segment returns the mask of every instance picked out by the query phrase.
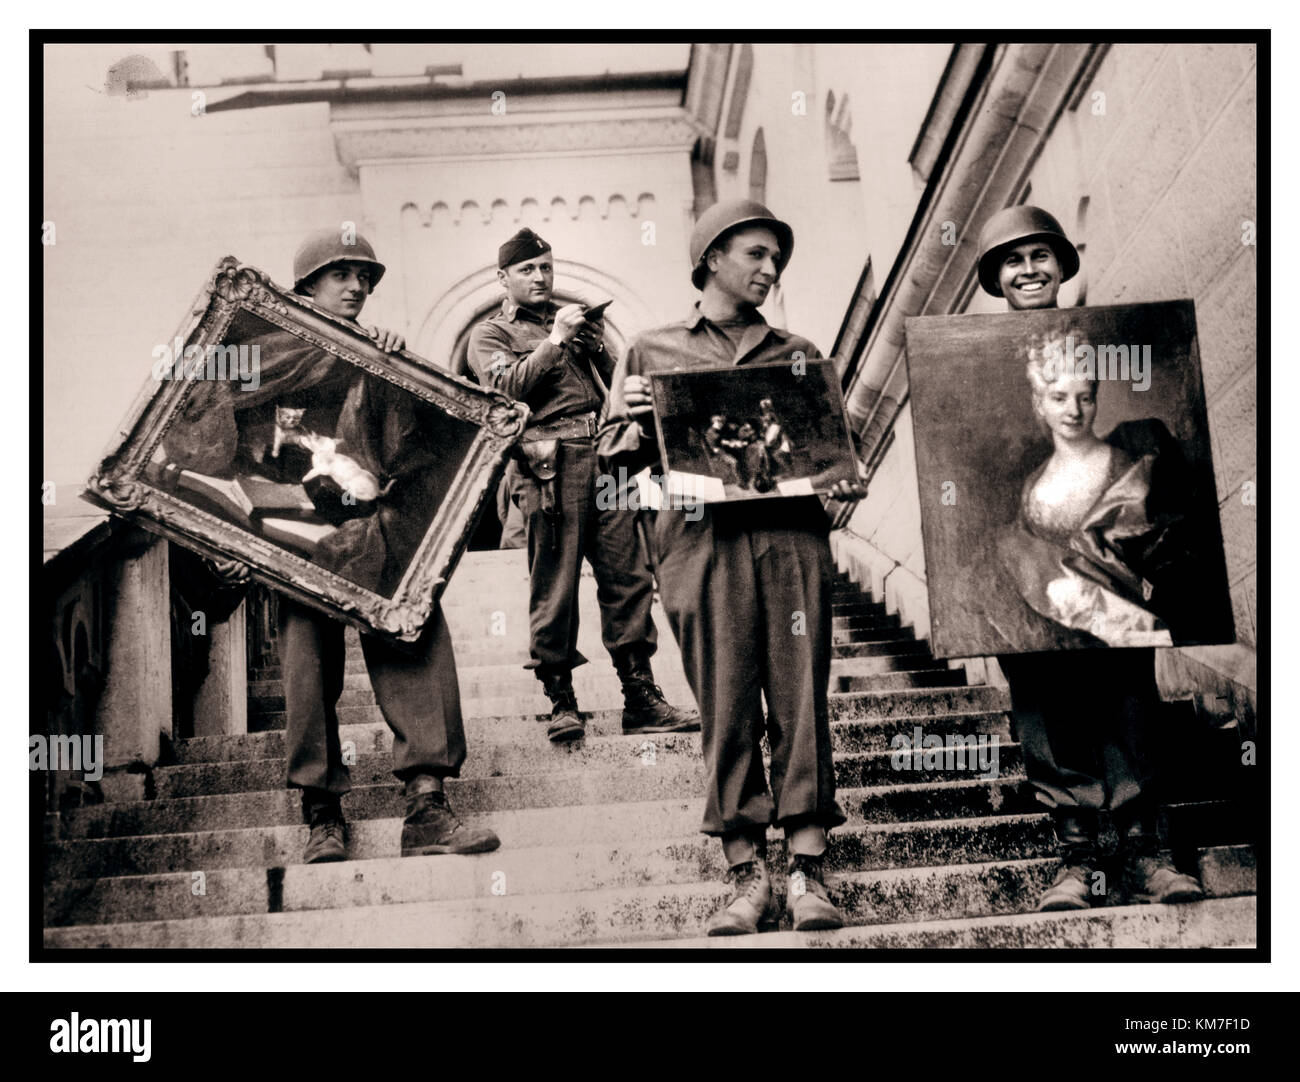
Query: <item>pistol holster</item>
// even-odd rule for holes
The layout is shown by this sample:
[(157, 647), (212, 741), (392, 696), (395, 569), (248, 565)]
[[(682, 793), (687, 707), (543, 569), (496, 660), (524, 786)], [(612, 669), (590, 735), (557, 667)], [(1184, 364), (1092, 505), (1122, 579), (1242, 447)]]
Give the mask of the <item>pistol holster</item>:
[(558, 466), (560, 451), (560, 440), (555, 438), (516, 443), (517, 457), (523, 471), (538, 482), (541, 490), (541, 509), (547, 516), (558, 517), (560, 513), (557, 489)]

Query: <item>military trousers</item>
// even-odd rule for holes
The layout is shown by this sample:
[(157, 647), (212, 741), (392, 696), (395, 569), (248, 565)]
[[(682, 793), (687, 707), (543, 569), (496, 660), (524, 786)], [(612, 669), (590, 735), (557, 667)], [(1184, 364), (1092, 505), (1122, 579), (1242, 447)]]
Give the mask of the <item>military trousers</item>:
[(1059, 815), (1076, 810), (1108, 810), (1120, 821), (1151, 812), (1152, 763), (1161, 699), (1155, 676), (1155, 654), (1152, 648), (1116, 648), (1007, 655), (997, 658), (1009, 684), (1016, 737), (1022, 746), (1027, 776), (1038, 800)]
[[(467, 754), (451, 636), (440, 608), (436, 608), (428, 626), (413, 651), (404, 650), (375, 635), (360, 635), (366, 666), (379, 708), (393, 735), (393, 772), (402, 782), (420, 773), (440, 777), (457, 776)], [(350, 772), (342, 759), (336, 707), (343, 689), (345, 666), (344, 624), (281, 595), (279, 602), (278, 644), (286, 703), (286, 747), (289, 787), (321, 789), (340, 795), (351, 790)]]
[(655, 586), (634, 510), (614, 506), (602, 508), (597, 503), (599, 470), (592, 438), (562, 440), (556, 477), (558, 515), (547, 514), (542, 507), (542, 485), (512, 461), (508, 471), (512, 499), (523, 513), (530, 577), (530, 661), (526, 667), (569, 670), (588, 661), (578, 650), (579, 613), (578, 594), (583, 558), (591, 564), (596, 582), (603, 642), (612, 657), (625, 648), (639, 648), (647, 658), (655, 651), (657, 640), (651, 613)]
[[(654, 548), (661, 594), (701, 716), (706, 782), (703, 833), (718, 836), (738, 834), (761, 835), (772, 822), (789, 829), (812, 825), (830, 828), (846, 821), (836, 801), (828, 702), (832, 638), (833, 563), (825, 526), (819, 522), (809, 527), (757, 527), (737, 521), (728, 508), (704, 509), (696, 522), (687, 511), (659, 511), (654, 517)], [(770, 790), (764, 769), (761, 742), (766, 735), (771, 755)], [(811, 512), (822, 515), (814, 500)]]

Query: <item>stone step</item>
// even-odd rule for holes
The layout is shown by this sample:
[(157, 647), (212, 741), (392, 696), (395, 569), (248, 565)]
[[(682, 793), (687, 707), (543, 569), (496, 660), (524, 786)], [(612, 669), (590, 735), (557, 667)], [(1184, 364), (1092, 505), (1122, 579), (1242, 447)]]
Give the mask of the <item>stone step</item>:
[[(485, 619), (483, 626), (463, 627), (452, 626), (452, 647), (459, 661), (461, 654), (471, 652), (488, 658), (490, 663), (494, 656), (514, 657), (527, 643), (527, 618), (525, 613), (512, 622), (508, 620), (506, 634), (495, 634), (490, 631)], [(914, 628), (897, 626), (897, 617), (891, 618), (893, 622), (868, 623), (863, 626), (841, 626), (839, 617), (835, 617), (832, 632), (832, 645), (843, 645), (911, 641), (915, 640)], [(602, 659), (606, 656), (600, 640), (599, 621), (594, 613), (581, 621), (577, 647), (588, 659)], [(359, 640), (347, 642), (345, 649), (345, 661), (362, 660), (364, 656)], [(666, 620), (656, 620), (662, 650), (665, 637), (672, 638)], [(676, 646), (674, 642), (671, 652), (676, 657)]]
[[(949, 670), (950, 666), (946, 660), (937, 659), (924, 652), (840, 657), (833, 657), (831, 663), (832, 681), (839, 677), (870, 675), (902, 671), (915, 672), (939, 670)], [(965, 672), (964, 666), (950, 671)]]
[(929, 642), (923, 639), (910, 638), (875, 642), (857, 643), (835, 643), (832, 647), (832, 659), (859, 658), (898, 655), (913, 655), (929, 658)]
[(850, 596), (834, 596), (832, 602), (832, 608), (835, 615), (872, 615), (885, 616), (887, 611), (884, 604), (872, 600), (868, 595), (854, 594)]
[[(443, 595), (455, 597), (474, 593), (477, 588), (508, 582), (528, 584), (529, 578), (526, 555), (523, 550), (501, 550), (511, 556), (494, 563), (479, 563), (474, 560), (480, 553), (465, 553)], [(832, 578), (831, 588), (833, 592), (859, 596), (870, 596), (869, 586), (853, 582), (847, 577)], [(589, 564), (584, 563), (580, 572), (583, 585), (594, 585), (594, 574)]]
[[(488, 629), (494, 616), (504, 614), (508, 623), (513, 620), (527, 620), (530, 606), (528, 580), (524, 579), (505, 582), (483, 582), (472, 590), (466, 590), (456, 595), (444, 594), (439, 606), (454, 632), (468, 633), (476, 628)], [(832, 613), (838, 617), (889, 618), (885, 605), (859, 593), (835, 593), (832, 597)], [(580, 617), (599, 619), (599, 606), (594, 587), (584, 583), (579, 600)], [(656, 594), (656, 606), (663, 604)]]
[[(201, 866), (203, 894), (194, 894), (193, 864), (149, 874), (59, 880), (46, 891), (46, 925), (158, 920), (485, 897), (495, 889), (512, 894), (553, 894), (722, 879), (727, 869), (718, 841), (696, 833), (674, 838), (604, 844), (503, 849), (487, 857), (394, 857), (400, 824), (385, 832), (385, 845), (376, 852), (368, 848), (380, 840), (373, 828), (352, 839), (349, 862), (314, 866), (300, 864), (301, 845), (288, 848), (280, 865)], [(944, 823), (845, 826), (832, 833), (826, 864), (829, 872), (880, 870), (896, 867), (1049, 857), (1055, 847), (1049, 818), (1042, 814)], [(774, 870), (786, 866), (784, 840), (773, 831), (769, 859)], [(305, 827), (289, 841), (305, 840)]]
[[(551, 706), (538, 681), (531, 675), (521, 672), (495, 680), (479, 679), (459, 684), (462, 709), (471, 715), (480, 701), (510, 698), (526, 701), (526, 708), (531, 712)], [(621, 684), (615, 674), (592, 673), (589, 677), (580, 671), (574, 673), (573, 686), (581, 704), (621, 705), (623, 701)], [(261, 715), (283, 713), (285, 700), (279, 682), (266, 681), (251, 689), (248, 703), (250, 712)], [(360, 680), (343, 689), (338, 701), (339, 708), (375, 705), (375, 696), (367, 680)], [(657, 681), (668, 701), (693, 710), (694, 704), (689, 687), (684, 678)], [(921, 686), (907, 683), (906, 674), (892, 673), (873, 678), (884, 682), (879, 686)], [(921, 679), (929, 679), (929, 670)]]
[[(595, 770), (625, 770), (634, 775), (649, 770), (689, 766), (699, 770), (703, 786), (703, 754), (700, 734), (655, 734), (643, 736), (591, 738), (571, 744), (555, 745), (537, 727), (530, 741), (472, 744), (460, 779), (510, 777), (545, 778), (548, 771)], [(284, 789), (288, 765), (283, 757), (231, 762), (163, 767), (154, 771), (155, 800), (177, 799), (227, 793)], [(837, 788), (895, 784), (918, 777), (909, 760), (903, 768), (896, 765), (897, 753), (887, 750), (852, 752), (837, 750), (835, 761)], [(353, 786), (394, 784), (391, 753), (358, 753), (350, 769)], [(985, 747), (986, 757), (996, 753), (998, 770), (1006, 775), (1021, 771), (1020, 746), (998, 738), (996, 748)], [(972, 747), (957, 765), (923, 771), (927, 780), (967, 778), (977, 769), (976, 749)], [(860, 723), (838, 723), (838, 731)], [(634, 788), (638, 783), (629, 777), (628, 784)]]
[[(692, 797), (704, 792), (703, 762), (676, 758), (663, 765), (566, 769), (526, 775), (448, 779), (447, 792), (454, 808), (464, 813), (527, 808), (668, 800), (679, 796)], [(95, 805), (74, 809), (62, 818), (69, 837), (93, 838), (217, 829), (221, 826), (254, 826), (293, 823), (300, 818), (299, 793), (278, 788)], [(845, 785), (845, 800), (854, 792), (862, 794), (859, 814), (868, 821), (934, 818), (960, 814), (969, 800), (996, 813), (1005, 798), (998, 787), (1016, 781), (1010, 769), (996, 779), (971, 782), (967, 780), (973, 771), (917, 770), (893, 771), (888, 752), (839, 758), (836, 764), (837, 775), (904, 777), (910, 781), (856, 789)], [(356, 785), (349, 795), (346, 807), (349, 818), (381, 818), (403, 814), (401, 788), (390, 775), (383, 784)], [(930, 790), (951, 786), (955, 792), (943, 796)], [(945, 809), (937, 814), (930, 813), (931, 805)], [(979, 786), (994, 786), (987, 794)]]
[[(917, 725), (928, 735), (991, 733), (1010, 741), (1008, 714), (999, 711), (977, 712), (833, 721), (830, 728), (837, 752), (859, 752), (887, 750), (891, 738), (899, 733), (912, 736)], [(175, 742), (173, 753), (175, 765), (218, 763), (252, 759), (274, 759), (284, 756), (284, 730), (280, 729), (257, 733), (192, 738)], [(521, 718), (474, 718), (467, 723), (470, 750), (467, 762), (473, 760), (479, 747), (487, 744), (526, 743), (532, 750), (542, 746), (531, 737), (542, 728), (537, 718), (521, 726)], [(604, 711), (590, 716), (588, 735), (585, 741), (558, 745), (545, 741), (545, 754), (556, 761), (567, 761), (567, 756), (582, 756), (584, 746), (600, 740), (634, 741), (638, 746), (646, 738), (624, 737), (621, 733), (618, 711)], [(357, 755), (391, 753), (392, 733), (383, 721), (340, 726), (340, 742), (352, 744)], [(698, 734), (659, 734), (667, 738), (699, 740)]]
[(995, 779), (970, 778), (950, 781), (924, 781), (836, 792), (837, 798), (846, 814), (852, 818), (874, 823), (941, 820), (955, 818), (970, 818), (1004, 814), (1029, 814), (1041, 809), (1024, 777), (1019, 775), (1005, 774)]
[[(268, 826), (192, 829), (175, 833), (92, 839), (70, 839), (50, 844), (47, 865), (48, 881), (234, 867), (287, 865), (300, 862), (308, 831), (297, 816), (292, 822)], [(613, 804), (598, 808), (534, 808), (463, 815), (467, 823), (491, 827), (503, 840), (503, 852), (543, 846), (620, 846), (697, 833), (703, 813), (703, 798), (677, 799), (667, 801)], [(349, 817), (350, 853), (356, 860), (398, 855), (401, 818), (357, 818), (345, 803), (345, 812)], [(944, 829), (946, 822), (887, 823), (867, 824), (852, 817), (853, 800), (843, 801), (851, 823), (831, 834), (833, 839), (858, 825), (885, 831)], [(1032, 802), (1018, 814), (1041, 818), (1042, 813)], [(970, 817), (983, 822), (1015, 815)]]
[[(1067, 949), (1175, 949), (1250, 948), (1256, 943), (1256, 902), (1254, 897), (1229, 897), (1190, 905), (1168, 906), (1137, 905), (1109, 907), (1081, 912), (1037, 913), (971, 918), (902, 925), (860, 925), (827, 932), (797, 933), (792, 931), (746, 936), (662, 940), (636, 943), (637, 948), (732, 950), (811, 948), (826, 949), (978, 949), (982, 950)], [(596, 950), (618, 944), (592, 945)]]
[[(527, 556), (523, 549), (501, 550), (482, 549), (465, 552), (447, 589), (448, 593), (484, 582), (494, 582), (513, 577), (525, 582), (528, 578)], [(860, 593), (869, 593), (869, 587), (854, 581), (846, 571), (836, 570), (832, 576), (832, 589)], [(595, 579), (590, 566), (583, 564), (582, 577), (584, 581)]]
[[(523, 666), (528, 660), (527, 646), (511, 638), (504, 637), (496, 646), (479, 644), (454, 648), (458, 666), (509, 664)], [(844, 643), (833, 645), (832, 658), (859, 658), (883, 656), (914, 655), (931, 661), (928, 641), (911, 638), (862, 643)], [(366, 673), (364, 661), (359, 648), (346, 655), (345, 673)], [(278, 679), (282, 674), (279, 664), (275, 663), (252, 671), (250, 677), (257, 679)], [(599, 650), (594, 656), (601, 657)]]
[[(947, 662), (918, 652), (831, 659), (831, 677), (875, 675), (903, 671), (913, 672), (949, 669)], [(457, 656), (457, 674), (462, 691), (467, 685), (520, 681), (536, 686), (536, 677), (523, 667), (528, 658), (526, 652), (522, 652), (518, 664), (493, 662), (474, 666)], [(250, 701), (282, 696), (282, 677), (279, 665), (259, 671), (250, 677), (248, 688)], [(357, 664), (347, 663), (344, 674), (344, 690), (370, 689), (371, 684), (363, 661)], [(580, 667), (574, 674), (575, 683), (589, 676), (617, 684), (617, 675), (611, 668), (598, 664)]]
[[(864, 691), (965, 685), (965, 670), (933, 667), (919, 670), (900, 669), (860, 674), (841, 674), (833, 678), (832, 687), (839, 691)], [(475, 702), (489, 696), (495, 698), (506, 695), (531, 697), (535, 709), (550, 705), (535, 677), (521, 670), (507, 670), (489, 675), (469, 673), (461, 677), (458, 687), (466, 709), (472, 709)], [(622, 702), (622, 686), (616, 674), (593, 671), (589, 674), (580, 669), (573, 674), (573, 685), (580, 702)], [(284, 712), (285, 704), (281, 680), (267, 680), (249, 684), (249, 711), (259, 715)], [(339, 707), (375, 705), (375, 697), (367, 676), (345, 674), (343, 690), (338, 701)], [(694, 710), (695, 705), (690, 688), (684, 677), (668, 680), (657, 677), (658, 685), (669, 702)]]
[[(833, 647), (833, 658), (837, 660), (863, 660), (871, 658), (912, 658), (908, 664), (898, 666), (913, 669), (947, 666), (947, 662), (939, 661), (930, 657), (928, 642), (924, 640), (908, 639), (862, 644), (843, 644)], [(498, 647), (485, 648), (478, 646), (455, 647), (455, 654), (458, 670), (481, 666), (501, 666), (522, 668), (529, 659), (527, 646), (511, 639)], [(276, 663), (250, 670), (250, 681), (281, 679), (282, 673), (280, 665)], [(358, 652), (345, 658), (345, 674), (363, 674), (367, 672), (363, 656)], [(595, 665), (604, 663), (602, 654), (597, 652)], [(657, 654), (654, 662), (661, 664)]]
[(915, 636), (914, 630), (910, 627), (901, 628), (859, 629), (834, 629), (832, 633), (832, 645), (842, 645), (876, 643), (913, 640)]
[[(506, 894), (473, 898), (171, 920), (56, 927), (45, 931), (46, 947), (263, 948), (339, 947), (418, 948), (579, 946), (702, 936), (707, 918), (729, 898), (729, 888), (722, 882), (667, 884), (548, 894), (511, 894), (507, 875)], [(828, 877), (828, 890), (848, 922), (854, 925), (895, 925), (1026, 913), (1050, 880), (1058, 862), (1047, 858), (849, 873)], [(496, 853), (473, 858), (491, 868)], [(777, 891), (784, 894), (784, 878), (776, 880)]]
[[(47, 875), (51, 880), (119, 874), (130, 875), (177, 869), (199, 870), (224, 867), (284, 865), (299, 862), (308, 832), (297, 813), (274, 825), (246, 827), (225, 823), (209, 826), (191, 822), (171, 833), (91, 839), (70, 838), (48, 845)], [(679, 797), (663, 801), (613, 804), (596, 809), (564, 807), (519, 809), (476, 815), (457, 809), (469, 824), (490, 826), (502, 838), (505, 851), (541, 846), (611, 845), (649, 837), (685, 836), (699, 830), (704, 800)], [(360, 815), (353, 797), (347, 797), (343, 808), (349, 820), (350, 852), (359, 859), (397, 855), (402, 821), (397, 815), (370, 819)]]
[[(895, 716), (899, 717), (1009, 710), (1009, 697), (1006, 689), (985, 685), (946, 688), (917, 688), (874, 691), (831, 692), (828, 703), (831, 721)], [(523, 719), (542, 720), (550, 704), (541, 696), (516, 696), (474, 700), (464, 702), (467, 731), (481, 734), (484, 721), (503, 719), (508, 726)], [(339, 706), (337, 713), (340, 723), (347, 725), (383, 721), (377, 705)], [(620, 730), (621, 709), (591, 709), (595, 722), (589, 722), (588, 731), (601, 735), (613, 735)], [(249, 721), (257, 730), (284, 729), (283, 712), (269, 712)], [(596, 703), (582, 703), (583, 708), (595, 707)]]
[(832, 678), (831, 689), (842, 692), (907, 688), (967, 686), (966, 670), (959, 668), (937, 668), (913, 671), (899, 671), (881, 674), (861, 675), (840, 674)]
[(871, 629), (894, 629), (900, 627), (900, 618), (898, 614), (873, 613), (846, 615), (833, 614), (832, 619), (833, 630), (837, 631), (852, 629), (866, 630)]

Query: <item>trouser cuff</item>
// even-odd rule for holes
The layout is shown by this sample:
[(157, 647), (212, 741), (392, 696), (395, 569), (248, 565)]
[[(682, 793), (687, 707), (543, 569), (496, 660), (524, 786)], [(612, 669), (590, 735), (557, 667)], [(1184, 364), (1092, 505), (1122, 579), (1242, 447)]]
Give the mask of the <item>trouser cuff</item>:
[(724, 856), (729, 866), (733, 867), (739, 864), (749, 862), (766, 856), (766, 835), (754, 832), (735, 832), (722, 836), (722, 843)]
[(405, 781), (405, 795), (413, 795), (428, 792), (439, 792), (443, 790), (443, 781), (441, 777), (433, 774), (421, 772), (409, 776)]
[(303, 788), (301, 796), (303, 822), (310, 825), (323, 818), (342, 818), (341, 800), (339, 795), (325, 790), (313, 788)]
[(798, 855), (819, 858), (824, 855), (828, 847), (827, 831), (823, 826), (816, 824), (809, 824), (802, 826), (785, 828), (788, 852), (791, 857)]
[[(459, 768), (421, 766), (393, 771), (395, 777), (407, 787), (407, 792), (411, 791), (410, 786), (422, 779), (426, 779), (434, 784), (436, 788), (441, 789), (446, 778), (454, 778), (459, 777)], [(425, 791), (423, 788), (414, 791)]]
[(1097, 859), (1098, 818), (1095, 810), (1086, 808), (1057, 809), (1053, 814), (1055, 831), (1062, 860), (1070, 864), (1093, 864)]

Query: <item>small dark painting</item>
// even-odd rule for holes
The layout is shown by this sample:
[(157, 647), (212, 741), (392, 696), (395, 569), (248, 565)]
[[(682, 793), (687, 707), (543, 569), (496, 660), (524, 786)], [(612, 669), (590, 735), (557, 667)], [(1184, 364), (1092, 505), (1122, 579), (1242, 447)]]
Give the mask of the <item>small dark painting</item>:
[(857, 473), (838, 377), (831, 361), (819, 360), (790, 364), (760, 365), (655, 373), (649, 377), (668, 488), (704, 502), (734, 501), (824, 493), (841, 480), (855, 480)]

